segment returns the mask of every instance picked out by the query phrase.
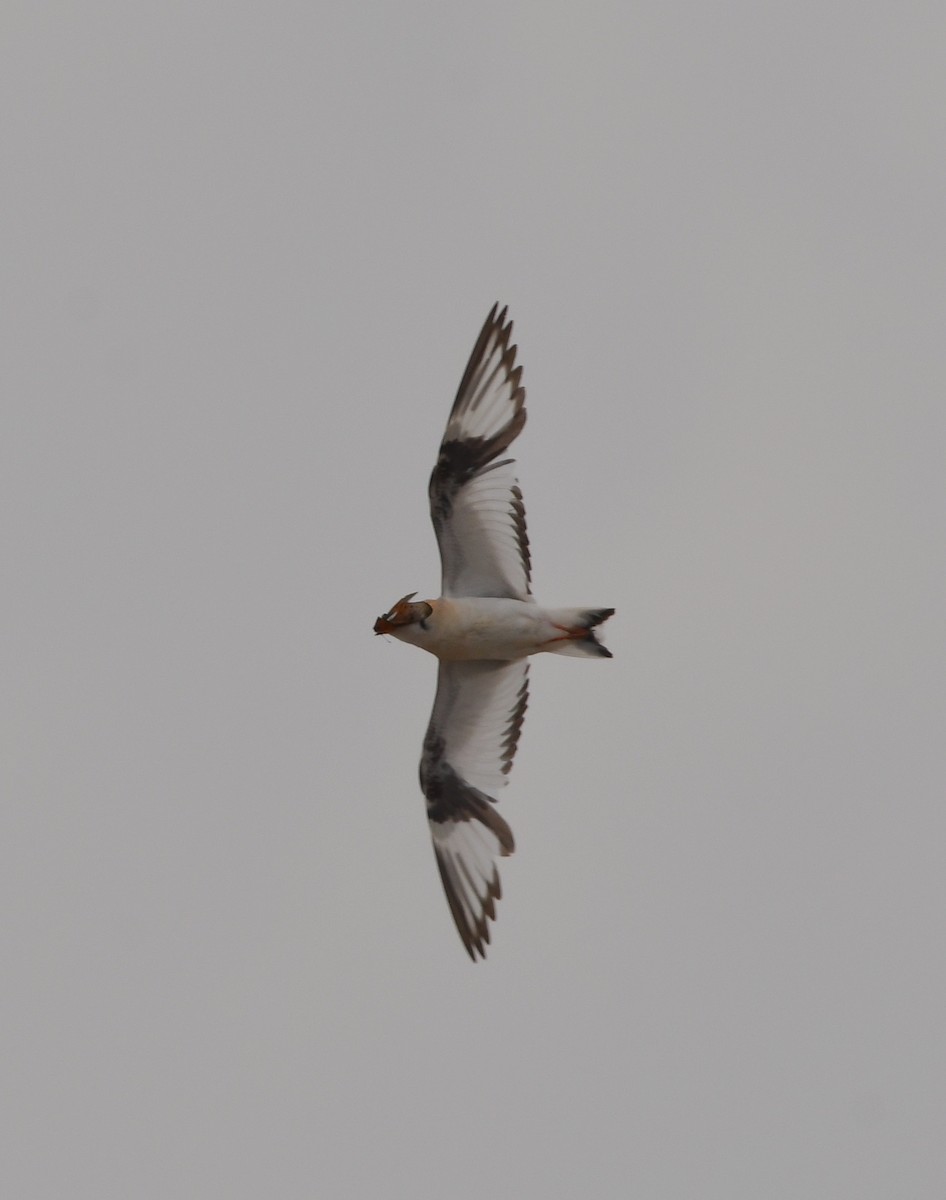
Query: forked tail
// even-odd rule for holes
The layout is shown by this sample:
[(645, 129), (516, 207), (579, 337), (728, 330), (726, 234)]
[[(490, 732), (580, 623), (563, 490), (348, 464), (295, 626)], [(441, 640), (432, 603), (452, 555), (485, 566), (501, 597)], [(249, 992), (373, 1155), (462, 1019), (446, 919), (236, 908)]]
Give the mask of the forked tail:
[(612, 657), (611, 652), (597, 640), (595, 628), (612, 616), (615, 610), (611, 608), (581, 609), (555, 609), (549, 615), (556, 629), (561, 631), (560, 636), (551, 639), (545, 648), (550, 652), (577, 657)]

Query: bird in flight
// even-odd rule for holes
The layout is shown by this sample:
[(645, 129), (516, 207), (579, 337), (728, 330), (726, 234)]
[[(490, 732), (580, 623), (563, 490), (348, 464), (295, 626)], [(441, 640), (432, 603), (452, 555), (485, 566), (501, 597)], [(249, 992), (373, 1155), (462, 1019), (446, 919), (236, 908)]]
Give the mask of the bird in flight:
[(529, 656), (540, 651), (582, 657), (611, 657), (594, 630), (614, 613), (614, 608), (547, 608), (536, 604), (531, 592), (531, 564), (524, 506), (512, 458), (501, 458), (526, 424), (525, 394), (506, 310), (494, 305), (481, 331), (459, 385), (429, 484), (430, 511), (442, 562), (441, 597), (417, 602), (411, 592), (375, 621), (374, 630), (427, 650), (439, 659), (436, 696), (424, 741), (419, 771), (437, 863), (451, 913), (470, 959), (484, 958), (501, 890), (497, 859), (514, 851), (513, 831), (497, 811), (494, 793), (507, 782), (527, 705)]

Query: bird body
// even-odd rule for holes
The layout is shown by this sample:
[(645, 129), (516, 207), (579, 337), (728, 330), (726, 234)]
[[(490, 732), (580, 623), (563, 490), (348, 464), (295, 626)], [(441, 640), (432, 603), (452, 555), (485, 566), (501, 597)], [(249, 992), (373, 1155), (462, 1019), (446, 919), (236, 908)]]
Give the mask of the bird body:
[(411, 592), (375, 621), (374, 631), (426, 650), (439, 659), (437, 691), (423, 746), (419, 770), (436, 860), (451, 913), (470, 958), (484, 957), (501, 888), (496, 860), (514, 852), (513, 832), (497, 811), (494, 794), (508, 779), (528, 701), (529, 657), (538, 653), (611, 658), (610, 652), (596, 639), (595, 628), (612, 616), (613, 608), (546, 608), (535, 603), (531, 591), (531, 561), (523, 501), (511, 459), (501, 458), (526, 423), (525, 394), (505, 310), (494, 306), (485, 322), (460, 383), (429, 483), (430, 510), (442, 561), (441, 596), (416, 602)]
[(545, 608), (533, 602), (501, 597), (441, 597), (423, 602), (432, 610), (426, 617), (408, 624), (380, 629), (402, 641), (418, 646), (444, 661), (465, 661), (476, 660), (511, 661), (542, 652), (603, 656), (610, 656), (606, 648), (588, 635), (593, 626), (587, 622), (600, 611), (575, 608)]

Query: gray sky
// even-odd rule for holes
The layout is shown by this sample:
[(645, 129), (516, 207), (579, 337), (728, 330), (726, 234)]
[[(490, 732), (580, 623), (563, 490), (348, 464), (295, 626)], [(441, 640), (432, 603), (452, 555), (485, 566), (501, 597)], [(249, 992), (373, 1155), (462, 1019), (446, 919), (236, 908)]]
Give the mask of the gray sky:
[[(76, 1198), (633, 1197), (714, 1200), (941, 1197), (946, 1176), (944, 505), (946, 17), (941, 3), (464, 4), (7, 3), (3, 15), (3, 531), (2, 900), (3, 1195)], [(437, 594), (439, 573), (425, 484), (461, 369), (492, 301), (511, 305), (531, 416), (518, 448), (540, 601), (616, 606), (606, 634), (615, 661), (539, 660), (518, 760), (501, 808), (517, 835), (489, 961), (473, 967), (453, 931), (431, 852), (415, 771), (436, 674), (428, 656), (372, 636), (372, 620), (404, 591)]]

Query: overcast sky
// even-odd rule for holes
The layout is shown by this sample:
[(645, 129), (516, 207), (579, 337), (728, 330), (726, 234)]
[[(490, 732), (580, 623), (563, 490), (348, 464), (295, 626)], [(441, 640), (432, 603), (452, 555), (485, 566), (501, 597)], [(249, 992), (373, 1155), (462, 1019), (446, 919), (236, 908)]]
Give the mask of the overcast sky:
[[(2, 604), (2, 1069), (5, 1104), (0, 1192), (17, 1200), (620, 1197), (715, 1200), (940, 1198), (946, 1185), (944, 450), (946, 446), (946, 13), (941, 2), (645, 3), (6, 3), (3, 24)], [(433, 860), (416, 770), (436, 677), (430, 657), (371, 634), (372, 621), (404, 592), (437, 595), (440, 567), (426, 507), (426, 480), (468, 351), (493, 300), (511, 305), (530, 418), (517, 447), (540, 601), (611, 606), (610, 661), (538, 660), (519, 756), (500, 808), (517, 836), (488, 960), (473, 967), (456, 937)]]

